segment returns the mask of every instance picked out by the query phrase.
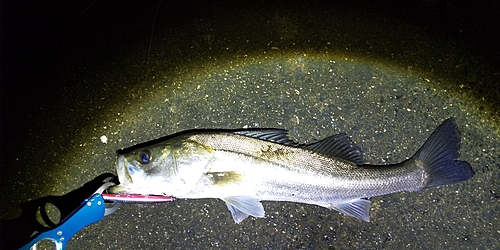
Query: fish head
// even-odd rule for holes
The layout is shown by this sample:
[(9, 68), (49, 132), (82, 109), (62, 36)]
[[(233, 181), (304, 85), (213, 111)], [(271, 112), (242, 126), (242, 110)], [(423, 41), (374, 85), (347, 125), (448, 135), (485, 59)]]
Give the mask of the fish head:
[(118, 154), (117, 158), (116, 169), (120, 184), (109, 189), (113, 193), (122, 193), (150, 195), (166, 195), (176, 197), (181, 197), (185, 194), (191, 192), (205, 173), (205, 169), (213, 156), (212, 150), (199, 143), (190, 141), (182, 141), (180, 142), (169, 142), (142, 148), (123, 154)]

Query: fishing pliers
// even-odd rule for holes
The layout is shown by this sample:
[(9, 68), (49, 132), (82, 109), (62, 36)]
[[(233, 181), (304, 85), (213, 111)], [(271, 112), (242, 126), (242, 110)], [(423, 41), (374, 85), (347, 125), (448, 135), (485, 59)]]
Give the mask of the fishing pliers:
[(65, 218), (54, 228), (48, 231), (43, 232), (33, 236), (32, 240), (21, 248), (23, 250), (36, 249), (36, 244), (40, 241), (46, 239), (53, 241), (57, 250), (61, 250), (65, 248), (71, 237), (83, 228), (91, 224), (102, 220), (104, 216), (111, 214), (117, 210), (119, 203), (115, 203), (109, 207), (106, 206), (102, 193), (111, 186), (116, 185), (112, 182), (105, 182), (96, 190), (92, 196), (84, 200), (79, 207), (74, 210), (70, 215)]

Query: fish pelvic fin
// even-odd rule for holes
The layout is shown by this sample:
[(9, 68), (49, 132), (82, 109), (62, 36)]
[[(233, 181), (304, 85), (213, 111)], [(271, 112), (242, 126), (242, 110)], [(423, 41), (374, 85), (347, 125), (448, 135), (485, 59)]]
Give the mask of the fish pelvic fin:
[(233, 196), (229, 197), (220, 198), (225, 201), (228, 209), (231, 213), (233, 218), (236, 223), (240, 223), (250, 215), (252, 216), (261, 218), (264, 217), (265, 213), (263, 206), (259, 199), (254, 197), (248, 196)]
[(451, 184), (465, 181), (472, 177), (475, 174), (468, 162), (458, 160), (460, 144), (460, 134), (457, 126), (453, 118), (449, 118), (436, 128), (424, 144), (412, 158), (415, 161), (416, 165), (424, 169), (425, 175), (423, 183), (420, 189), (424, 189), (438, 186)]

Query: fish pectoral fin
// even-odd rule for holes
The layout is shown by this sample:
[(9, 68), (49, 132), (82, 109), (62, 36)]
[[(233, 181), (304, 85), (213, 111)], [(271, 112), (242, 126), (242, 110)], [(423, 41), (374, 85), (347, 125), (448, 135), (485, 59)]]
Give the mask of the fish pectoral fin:
[(369, 222), (369, 213), (370, 209), (371, 201), (370, 201), (366, 199), (354, 199), (356, 200), (351, 200), (344, 203), (336, 204), (332, 204), (328, 207), (330, 208), (338, 211), (349, 216), (357, 218), (367, 222)]
[(226, 202), (226, 205), (231, 213), (233, 218), (236, 223), (239, 223), (245, 219), (250, 215), (256, 217), (264, 217), (265, 212), (260, 200), (254, 197), (248, 196), (233, 196), (229, 197), (221, 198), (221, 199)]

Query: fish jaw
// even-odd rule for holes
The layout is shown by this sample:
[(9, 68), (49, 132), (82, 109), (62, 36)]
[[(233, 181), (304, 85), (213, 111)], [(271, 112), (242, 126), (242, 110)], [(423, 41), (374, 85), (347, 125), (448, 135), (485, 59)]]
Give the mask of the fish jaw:
[(118, 155), (117, 157), (116, 168), (118, 179), (120, 183), (121, 184), (110, 187), (108, 191), (114, 194), (124, 193), (128, 193), (127, 187), (131, 185), (132, 184), (132, 180), (124, 166), (124, 159), (123, 155)]
[(121, 185), (127, 186), (131, 184), (132, 182), (132, 180), (128, 172), (128, 169), (125, 169), (124, 162), (124, 157), (123, 155), (119, 155), (117, 158), (117, 172), (118, 178), (120, 181)]

